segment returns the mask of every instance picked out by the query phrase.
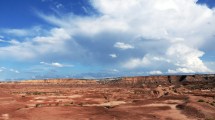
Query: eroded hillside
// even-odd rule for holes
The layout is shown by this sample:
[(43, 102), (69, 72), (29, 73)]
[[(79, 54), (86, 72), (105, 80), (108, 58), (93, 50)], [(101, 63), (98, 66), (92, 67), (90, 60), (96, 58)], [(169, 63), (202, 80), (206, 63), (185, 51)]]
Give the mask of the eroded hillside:
[(29, 80), (14, 82), (4, 82), (0, 83), (0, 119), (7, 120), (60, 120), (58, 119), (67, 120), (86, 120), (111, 120), (109, 119), (118, 120), (194, 120), (215, 120), (215, 75), (180, 75), (178, 76), (150, 76), (128, 77), (112, 78), (100, 80), (61, 79), (39, 80)]

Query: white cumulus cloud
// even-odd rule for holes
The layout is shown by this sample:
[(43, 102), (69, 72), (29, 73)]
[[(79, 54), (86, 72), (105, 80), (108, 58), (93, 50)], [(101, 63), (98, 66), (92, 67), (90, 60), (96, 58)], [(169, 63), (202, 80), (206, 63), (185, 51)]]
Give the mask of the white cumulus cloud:
[(113, 58), (117, 58), (117, 55), (115, 54), (109, 54), (109, 56)]
[[(46, 34), (42, 34), (29, 38), (27, 37), (23, 40), (10, 41), (11, 45), (3, 47), (0, 47), (0, 54), (1, 58), (14, 58), (20, 60), (38, 59), (38, 60), (47, 58), (47, 55), (62, 59), (67, 62), (69, 61), (78, 62), (85, 65), (89, 63), (95, 64), (106, 65), (113, 63), (119, 68), (116, 69), (136, 69), (153, 71), (153, 69), (158, 69), (163, 73), (167, 72), (172, 73), (205, 73), (214, 71), (209, 68), (205, 65), (206, 61), (202, 58), (210, 52), (205, 49), (212, 43), (215, 43), (214, 39), (215, 27), (215, 9), (211, 9), (204, 5), (196, 4), (197, 0), (166, 0), (164, 1), (158, 0), (89, 0), (93, 8), (99, 13), (91, 16), (77, 16), (73, 14), (64, 14), (59, 17), (53, 15), (49, 15), (38, 13), (39, 17), (56, 27), (47, 30)], [(7, 33), (25, 36), (25, 30), (13, 29), (9, 29)], [(52, 63), (47, 63), (50, 65), (60, 66), (63, 64)], [(215, 48), (211, 48), (213, 52)], [(110, 59), (110, 57), (114, 58), (118, 59)]]
[(156, 75), (163, 74), (161, 71), (157, 70), (153, 71), (150, 71), (149, 74), (152, 75)]
[(124, 42), (116, 42), (114, 45), (114, 47), (125, 50), (128, 49), (133, 49), (134, 47), (132, 45), (123, 43)]
[(42, 64), (55, 67), (73, 67), (73, 65), (62, 64), (57, 62), (48, 63), (46, 62), (40, 62), (40, 64)]

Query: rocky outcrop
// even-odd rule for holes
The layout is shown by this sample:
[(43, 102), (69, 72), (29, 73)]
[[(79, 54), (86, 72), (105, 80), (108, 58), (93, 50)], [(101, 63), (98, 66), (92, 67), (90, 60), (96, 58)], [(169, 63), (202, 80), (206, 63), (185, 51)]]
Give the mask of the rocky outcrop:
[(41, 84), (68, 85), (102, 85), (119, 86), (125, 87), (123, 86), (136, 87), (142, 87), (149, 86), (151, 87), (161, 85), (187, 85), (191, 87), (196, 87), (193, 85), (197, 85), (204, 88), (210, 87), (214, 87), (215, 85), (215, 75), (213, 74), (209, 74), (205, 75), (170, 75), (150, 76), (145, 76), (127, 77), (111, 78), (98, 80), (80, 79), (58, 79), (38, 80), (26, 80), (17, 82), (15, 83), (22, 84)]
[(167, 85), (178, 85), (183, 84), (181, 85), (186, 85), (193, 84), (191, 85), (200, 84), (205, 84), (209, 83), (212, 84), (212, 87), (215, 83), (215, 75), (213, 74), (209, 74), (205, 75), (173, 75), (155, 76), (145, 76), (129, 77), (125, 77), (117, 78), (113, 80), (108, 80), (100, 81), (101, 84), (117, 85), (120, 86), (137, 86), (142, 87), (146, 85), (150, 86)]

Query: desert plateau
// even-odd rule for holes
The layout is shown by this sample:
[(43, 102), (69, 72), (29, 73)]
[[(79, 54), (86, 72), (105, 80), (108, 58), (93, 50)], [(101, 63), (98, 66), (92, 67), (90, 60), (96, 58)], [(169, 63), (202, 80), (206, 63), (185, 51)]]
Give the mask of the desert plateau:
[(0, 120), (215, 120), (215, 0), (0, 0)]
[(98, 80), (72, 79), (60, 79), (38, 80), (29, 80), (10, 82), (0, 82), (0, 119), (3, 120), (215, 120), (215, 75), (177, 75), (175, 76), (146, 76), (130, 77), (110, 78)]

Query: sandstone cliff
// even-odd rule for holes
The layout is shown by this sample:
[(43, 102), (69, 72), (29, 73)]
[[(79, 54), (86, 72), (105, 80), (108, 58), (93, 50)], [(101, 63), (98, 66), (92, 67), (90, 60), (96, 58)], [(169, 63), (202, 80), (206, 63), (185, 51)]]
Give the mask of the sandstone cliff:
[(215, 87), (215, 75), (213, 74), (208, 74), (206, 75), (173, 75), (155, 76), (143, 76), (129, 77), (125, 77), (117, 78), (112, 80), (108, 80), (100, 81), (101, 84), (117, 85), (132, 86), (141, 86), (139, 87), (146, 85), (154, 86), (161, 85), (193, 85), (197, 84), (199, 85), (206, 84), (211, 86), (209, 87)]
[(127, 86), (140, 87), (149, 86), (168, 85), (187, 85), (193, 87), (195, 85), (197, 85), (204, 88), (204, 84), (206, 88), (209, 87), (215, 87), (215, 75), (213, 74), (207, 74), (205, 75), (170, 75), (150, 76), (146, 76), (126, 77), (113, 78), (97, 80), (75, 79), (58, 79), (38, 80), (27, 80), (18, 82), (16, 83), (23, 84), (67, 84), (72, 85), (70, 84), (77, 85), (102, 85), (121, 86)]

